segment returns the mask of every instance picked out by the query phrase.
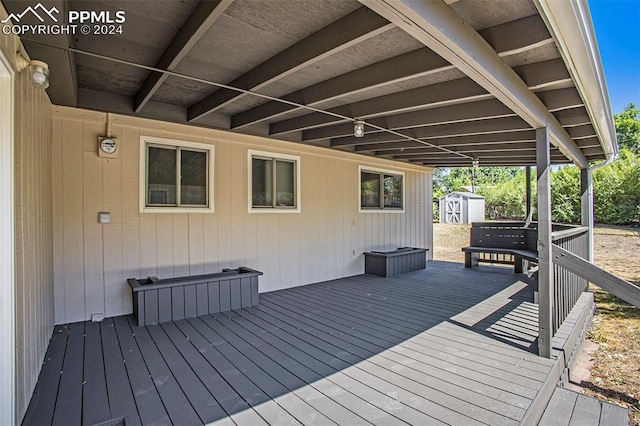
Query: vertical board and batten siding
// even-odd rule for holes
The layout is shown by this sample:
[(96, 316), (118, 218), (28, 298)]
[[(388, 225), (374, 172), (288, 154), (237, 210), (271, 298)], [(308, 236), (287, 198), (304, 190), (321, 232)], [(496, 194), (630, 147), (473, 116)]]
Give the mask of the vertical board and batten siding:
[[(52, 130), (51, 115), (51, 104), (45, 91), (36, 88), (31, 84), (28, 72), (15, 73), (14, 86), (14, 184), (15, 258), (15, 378), (5, 378), (1, 380), (15, 380), (16, 397), (15, 406), (16, 425), (20, 423), (33, 392), (54, 325), (53, 286), (53, 242), (51, 180), (52, 167), (51, 134)], [(17, 36), (0, 34), (0, 49), (15, 69), (16, 52), (23, 50)], [(0, 21), (8, 16), (4, 8), (0, 3)]]
[[(60, 253), (56, 262), (56, 324), (90, 319), (92, 314), (104, 314), (108, 317), (131, 313), (132, 307), (131, 294), (125, 279), (152, 276), (163, 278), (218, 272), (223, 268), (249, 267), (265, 273), (260, 279), (260, 292), (270, 291), (364, 273), (364, 251), (393, 249), (400, 246), (432, 247), (431, 173), (426, 169), (274, 140), (116, 115), (112, 116), (112, 134), (120, 140), (120, 154), (118, 159), (99, 159), (97, 155), (97, 137), (106, 133), (106, 114), (65, 107), (54, 107), (54, 153), (58, 152), (54, 177), (54, 197), (70, 201), (55, 205), (63, 210), (57, 217), (55, 251)], [(139, 145), (141, 135), (215, 144), (214, 187), (214, 213), (139, 213)], [(248, 213), (247, 154), (250, 149), (301, 156), (301, 213)], [(367, 165), (405, 172), (405, 213), (358, 213), (358, 165)], [(98, 211), (112, 212), (112, 224), (97, 225)]]

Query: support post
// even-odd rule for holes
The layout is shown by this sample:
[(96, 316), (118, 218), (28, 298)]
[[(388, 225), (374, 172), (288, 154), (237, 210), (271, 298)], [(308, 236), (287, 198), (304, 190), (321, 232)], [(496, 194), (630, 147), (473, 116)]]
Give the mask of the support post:
[(593, 248), (594, 214), (593, 209), (594, 205), (593, 194), (593, 173), (590, 169), (586, 168), (580, 170), (581, 186), (581, 225), (589, 228), (588, 234), (587, 247), (585, 251), (586, 256), (585, 259), (593, 263)]
[(537, 177), (538, 223), (538, 237), (537, 246), (539, 263), (538, 277), (539, 299), (539, 336), (538, 341), (539, 355), (546, 358), (552, 358), (553, 317), (553, 308), (554, 280), (552, 254), (552, 243), (551, 234), (552, 230), (551, 217), (550, 167), (550, 146), (548, 128), (536, 128)]
[(532, 196), (531, 173), (531, 166), (526, 166), (525, 170), (526, 182), (526, 191), (525, 195), (526, 199), (526, 219), (529, 219), (532, 209)]

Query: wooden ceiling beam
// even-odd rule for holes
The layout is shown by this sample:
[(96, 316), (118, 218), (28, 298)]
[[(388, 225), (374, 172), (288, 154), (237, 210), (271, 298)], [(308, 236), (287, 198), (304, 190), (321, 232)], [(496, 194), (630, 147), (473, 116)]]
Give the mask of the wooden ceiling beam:
[[(535, 141), (535, 131), (531, 130), (527, 131), (522, 131), (499, 133), (450, 137), (439, 139), (433, 139), (428, 141), (438, 146), (448, 148), (458, 146), (480, 144), (500, 144), (509, 142), (518, 143)], [(376, 143), (364, 144), (355, 146), (355, 152), (382, 151), (403, 148), (424, 148), (424, 144), (414, 141), (405, 140), (401, 142)], [(336, 145), (331, 146), (339, 146), (336, 139)]]
[(150, 101), (144, 109), (136, 114), (133, 107), (134, 100), (132, 96), (126, 96), (80, 88), (78, 92), (78, 107), (96, 111), (109, 112), (125, 115), (183, 124), (213, 128), (224, 129), (228, 129), (230, 125), (230, 117), (215, 113), (209, 115), (195, 122), (187, 122), (187, 108), (182, 106)]
[(567, 130), (569, 134), (572, 139), (578, 139), (591, 138), (596, 137), (595, 131), (592, 125), (589, 122), (589, 124), (573, 127), (568, 128)]
[[(352, 71), (286, 95), (282, 99), (310, 106), (315, 106), (322, 102), (354, 94), (366, 90), (424, 76), (453, 68), (453, 66), (429, 49), (422, 48)], [(502, 57), (515, 54), (553, 41), (544, 24), (537, 14), (524, 18), (482, 30), (479, 34), (486, 39)], [(274, 100), (232, 116), (232, 128), (238, 128), (275, 117), (300, 108)]]
[[(279, 53), (232, 81), (228, 85), (245, 90), (257, 90), (279, 79), (329, 56), (346, 49), (395, 27), (385, 19), (367, 9), (362, 7), (312, 34)], [(188, 111), (188, 119), (192, 121), (209, 113), (218, 110), (244, 94), (240, 92), (228, 89), (220, 89), (190, 107)]]
[(584, 107), (577, 107), (575, 108), (565, 109), (558, 111), (553, 114), (564, 127), (573, 127), (583, 125), (590, 124), (591, 122), (589, 115)]
[[(329, 111), (355, 118), (367, 119), (369, 111), (364, 111), (359, 107), (373, 101), (383, 104), (386, 100), (395, 101), (398, 97), (403, 98), (403, 106), (407, 109), (414, 108), (419, 110), (399, 115), (391, 108), (374, 110), (375, 115), (382, 115), (393, 114), (385, 118), (366, 120), (374, 124), (384, 128), (396, 130), (406, 128), (468, 120), (502, 117), (516, 114), (501, 102), (495, 99), (491, 102), (482, 103), (476, 98), (470, 98), (468, 103), (452, 106), (439, 107), (440, 114), (436, 109), (432, 109), (428, 92), (430, 87), (436, 90), (440, 87), (456, 87), (468, 79), (464, 78), (387, 95), (376, 98), (334, 108)], [(303, 130), (303, 141), (312, 141), (349, 135), (353, 133), (350, 122), (344, 124), (345, 120), (320, 113), (312, 113), (275, 123), (270, 126), (271, 135), (295, 131)], [(538, 63), (528, 64), (517, 68), (524, 75), (526, 85), (539, 86), (553, 85), (566, 80), (568, 76), (562, 62), (554, 61), (544, 61), (544, 73)], [(320, 128), (343, 122), (343, 124), (327, 128)], [(407, 102), (413, 99), (418, 103), (412, 105)], [(474, 85), (466, 84), (475, 89), (475, 93), (479, 93)], [(466, 99), (460, 98), (456, 103), (462, 103)], [(434, 97), (435, 102), (446, 98), (440, 98)], [(450, 119), (446, 118), (448, 114), (452, 115)], [(473, 112), (473, 107), (480, 110)], [(449, 96), (449, 100), (457, 99)], [(421, 120), (426, 121), (422, 125)]]
[(570, 88), (559, 89), (553, 90), (536, 92), (537, 97), (539, 98), (550, 112), (554, 112), (577, 107), (584, 106), (584, 103), (574, 86)]
[[(364, 119), (391, 114), (395, 114), (423, 109), (430, 107), (443, 106), (491, 98), (489, 94), (472, 80), (467, 78), (463, 78), (445, 82), (381, 96), (329, 109), (329, 112), (348, 117), (355, 117)], [(302, 116), (270, 124), (270, 135), (275, 135), (350, 121), (334, 116), (322, 113), (311, 113)]]
[(532, 90), (542, 89), (563, 83), (571, 82), (571, 77), (562, 59), (558, 58), (519, 66), (513, 68), (517, 75), (526, 83), (528, 88)]
[[(535, 150), (529, 153), (517, 155), (512, 155), (478, 156), (480, 167), (486, 166), (491, 164), (516, 165), (525, 164), (531, 162), (535, 163), (536, 159)], [(423, 163), (426, 165), (434, 165), (449, 166), (459, 164), (469, 167), (473, 164), (471, 160), (449, 155), (450, 156), (433, 156), (420, 158), (416, 157), (408, 159), (399, 159), (396, 161), (405, 161), (411, 163)], [(569, 161), (563, 154), (559, 153), (551, 154), (551, 160), (556, 163), (566, 163)]]
[[(494, 134), (503, 132), (524, 131), (528, 131), (532, 129), (525, 121), (518, 117), (508, 117), (496, 119), (473, 121), (469, 122), (448, 124), (402, 130), (396, 132), (409, 137), (427, 141), (434, 139), (473, 135)], [(331, 147), (363, 145), (370, 143), (388, 143), (396, 141), (403, 140), (403, 138), (394, 134), (388, 133), (375, 133), (371, 134), (366, 134), (362, 137), (358, 138), (351, 136), (331, 140)], [(436, 143), (442, 143), (439, 139)]]
[[(401, 129), (469, 121), (513, 116), (516, 114), (494, 98), (480, 101), (421, 110), (368, 120), (369, 123), (389, 129), (397, 130)], [(317, 128), (303, 131), (302, 141), (309, 141), (353, 135), (353, 127), (351, 123), (334, 126)], [(366, 132), (372, 131), (376, 132), (381, 130), (367, 127)]]
[[(449, 63), (427, 48), (422, 48), (349, 72), (286, 95), (282, 99), (306, 105), (315, 106), (323, 102), (354, 94), (366, 90), (423, 76), (454, 68)], [(300, 109), (295, 106), (276, 101), (269, 102), (232, 116), (232, 128), (240, 128), (258, 122), (275, 118), (285, 113)]]
[[(506, 162), (520, 160), (531, 161), (535, 161), (537, 151), (533, 150), (525, 153), (517, 153), (519, 154), (508, 153), (512, 155), (507, 155), (483, 156), (482, 154), (472, 155), (480, 161), (480, 166), (493, 162), (506, 161)], [(398, 158), (394, 158), (394, 160), (401, 161), (407, 161), (411, 163), (420, 163), (427, 162), (432, 164), (448, 158), (452, 158), (454, 157), (436, 156), (429, 157)], [(551, 159), (557, 161), (568, 161), (564, 155), (560, 154), (551, 155)], [(468, 154), (474, 154), (473, 152)]]
[[(177, 33), (157, 63), (154, 68), (171, 71), (175, 69), (181, 61), (213, 24), (223, 13), (232, 2), (234, 0), (201, 0)], [(140, 112), (151, 99), (156, 92), (167, 78), (168, 74), (152, 71), (135, 97), (135, 113)]]
[[(447, 148), (455, 151), (464, 152), (470, 151), (475, 152), (493, 152), (516, 151), (523, 151), (535, 149), (535, 142), (526, 142), (524, 143), (514, 143), (492, 144), (468, 145), (451, 146)], [(448, 152), (432, 147), (424, 147), (422, 148), (401, 149), (391, 150), (374, 151), (375, 155), (380, 156), (399, 156), (396, 158), (408, 158), (427, 154), (446, 153)]]
[[(494, 167), (517, 166), (515, 167), (524, 166), (535, 166), (536, 162), (535, 158), (513, 158), (511, 159), (493, 159), (481, 162), (481, 167)], [(461, 161), (453, 158), (446, 160), (409, 162), (409, 163), (422, 165), (426, 167), (445, 168), (455, 168), (460, 167), (467, 168), (471, 167), (471, 161)], [(563, 159), (551, 159), (551, 163), (556, 165), (569, 164), (569, 162), (564, 156)]]
[(441, 56), (480, 85), (524, 119), (533, 128), (548, 128), (553, 144), (559, 148), (568, 158), (581, 168), (589, 167), (588, 160), (572, 140), (569, 135), (539, 98), (531, 91), (514, 70), (502, 60), (488, 43), (452, 9), (443, 2), (417, 2), (410, 0), (360, 0), (361, 3), (375, 11), (390, 21), (395, 23), (409, 34)]

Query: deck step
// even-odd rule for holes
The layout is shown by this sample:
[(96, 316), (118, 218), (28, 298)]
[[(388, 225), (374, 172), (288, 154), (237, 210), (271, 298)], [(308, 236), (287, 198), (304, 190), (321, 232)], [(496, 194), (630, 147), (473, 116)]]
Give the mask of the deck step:
[(591, 426), (626, 426), (629, 424), (628, 417), (628, 410), (624, 408), (586, 396), (582, 394), (559, 387), (555, 390), (549, 402), (539, 423), (539, 426), (565, 426), (570, 425)]

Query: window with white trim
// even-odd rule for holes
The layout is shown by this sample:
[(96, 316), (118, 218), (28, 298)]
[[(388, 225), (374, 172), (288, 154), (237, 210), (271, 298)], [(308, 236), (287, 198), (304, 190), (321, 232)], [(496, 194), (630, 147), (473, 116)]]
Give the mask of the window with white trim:
[(141, 212), (213, 212), (213, 171), (214, 149), (212, 145), (151, 137), (142, 136), (140, 147), (141, 169)]
[(362, 166), (359, 166), (359, 195), (360, 211), (377, 211), (404, 212), (404, 173)]
[(299, 175), (300, 157), (259, 151), (248, 150), (249, 188), (249, 212), (300, 212), (300, 202), (299, 198), (300, 190)]

